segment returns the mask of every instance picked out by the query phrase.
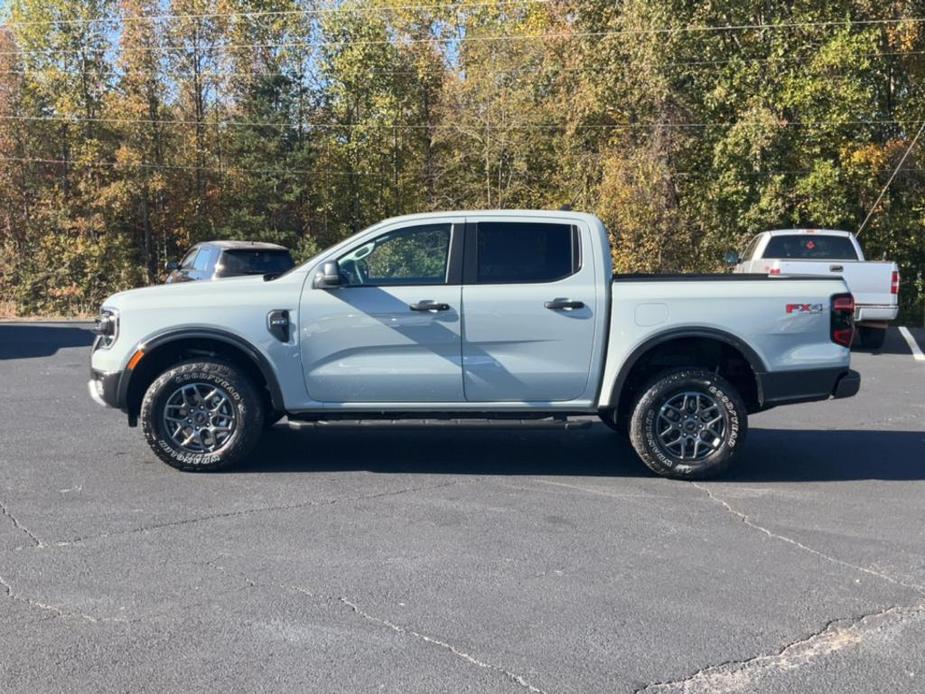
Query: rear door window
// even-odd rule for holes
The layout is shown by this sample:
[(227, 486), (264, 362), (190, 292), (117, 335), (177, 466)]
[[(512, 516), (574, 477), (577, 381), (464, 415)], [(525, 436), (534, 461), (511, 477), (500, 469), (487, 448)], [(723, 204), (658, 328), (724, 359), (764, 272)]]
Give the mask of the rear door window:
[(821, 235), (816, 234), (796, 235), (772, 235), (763, 255), (764, 259), (841, 260), (858, 260), (857, 255), (850, 238), (845, 236)]
[(284, 273), (290, 269), (294, 263), (288, 251), (264, 250), (226, 250), (223, 255), (220, 270), (221, 276), (247, 275), (258, 274), (262, 275), (269, 274), (275, 275)]
[(578, 236), (573, 226), (566, 224), (519, 222), (481, 222), (477, 225), (475, 262), (476, 266), (475, 281), (484, 284), (522, 283), (540, 283), (556, 281), (577, 272), (579, 265)]

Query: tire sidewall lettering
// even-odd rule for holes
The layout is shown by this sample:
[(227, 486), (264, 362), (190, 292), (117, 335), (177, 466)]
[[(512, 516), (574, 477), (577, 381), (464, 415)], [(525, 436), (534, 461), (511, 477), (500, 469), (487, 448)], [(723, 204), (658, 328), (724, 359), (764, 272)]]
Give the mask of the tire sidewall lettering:
[[(692, 369), (675, 371), (660, 378), (655, 376), (637, 403), (631, 426), (631, 441), (642, 459), (657, 473), (682, 479), (690, 479), (707, 476), (725, 468), (732, 457), (741, 446), (747, 426), (744, 405), (736, 392), (718, 376), (699, 370)], [(717, 449), (698, 461), (690, 461), (676, 458), (662, 449), (657, 436), (657, 418), (661, 406), (676, 393), (687, 389), (700, 391), (714, 399), (721, 409), (727, 424), (723, 438)]]
[[(161, 460), (180, 469), (210, 469), (224, 466), (227, 462), (240, 459), (256, 442), (260, 436), (253, 430), (262, 428), (262, 416), (258, 396), (250, 382), (231, 365), (220, 362), (205, 361), (182, 364), (167, 371), (152, 383), (143, 401), (141, 421), (142, 429), (149, 444)], [(163, 428), (162, 417), (167, 397), (178, 388), (194, 382), (208, 384), (220, 387), (226, 392), (239, 418), (238, 425), (231, 437), (218, 451), (197, 453), (178, 450)]]

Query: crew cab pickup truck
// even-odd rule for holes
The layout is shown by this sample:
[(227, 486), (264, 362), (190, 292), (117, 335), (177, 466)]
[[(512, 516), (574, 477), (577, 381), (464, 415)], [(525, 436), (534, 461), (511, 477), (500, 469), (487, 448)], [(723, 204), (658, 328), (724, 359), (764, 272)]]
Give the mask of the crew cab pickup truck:
[(806, 275), (843, 277), (855, 299), (855, 320), (858, 331), (857, 338), (861, 346), (877, 349), (883, 345), (888, 324), (898, 316), (899, 269), (895, 262), (866, 261), (861, 247), (856, 237), (848, 231), (805, 229), (785, 229), (760, 233), (751, 239), (737, 262), (734, 273), (764, 273), (772, 276), (787, 277)]
[(578, 416), (596, 416), (629, 438), (644, 463), (658, 474), (682, 479), (716, 475), (743, 450), (749, 414), (783, 404), (852, 396), (859, 390), (860, 376), (849, 369), (849, 345), (853, 336), (854, 303), (841, 277), (776, 279), (763, 275), (612, 276), (608, 231), (597, 217), (571, 211), (472, 211), (395, 217), (370, 227), (281, 276), (232, 278), (218, 282), (193, 282), (136, 289), (111, 296), (101, 308), (91, 360), (90, 394), (96, 402), (124, 410), (132, 427), (139, 422), (152, 451), (166, 463), (182, 470), (212, 470), (238, 461), (254, 448), (264, 427), (286, 416), (291, 422), (342, 419), (549, 419), (551, 424)]

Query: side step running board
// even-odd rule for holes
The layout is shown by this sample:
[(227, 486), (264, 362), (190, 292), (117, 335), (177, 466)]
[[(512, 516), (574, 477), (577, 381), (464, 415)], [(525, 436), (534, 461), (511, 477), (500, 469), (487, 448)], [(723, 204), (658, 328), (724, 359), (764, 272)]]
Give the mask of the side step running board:
[(335, 428), (384, 429), (412, 429), (435, 428), (472, 429), (502, 429), (519, 428), (565, 430), (586, 429), (592, 425), (592, 420), (544, 419), (411, 419), (404, 418), (395, 420), (383, 419), (373, 419), (351, 420), (345, 419), (306, 421), (292, 420), (288, 422), (290, 429), (331, 429)]

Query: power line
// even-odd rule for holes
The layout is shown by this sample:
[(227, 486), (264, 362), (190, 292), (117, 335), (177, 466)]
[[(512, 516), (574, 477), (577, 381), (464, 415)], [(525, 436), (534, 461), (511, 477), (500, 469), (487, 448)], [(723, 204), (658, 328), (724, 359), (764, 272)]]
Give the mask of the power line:
[[(459, 126), (453, 124), (433, 123), (403, 123), (361, 122), (341, 123), (271, 122), (221, 119), (200, 121), (185, 119), (136, 119), (112, 117), (88, 117), (0, 115), (0, 120), (27, 122), (98, 123), (130, 124), (203, 125), (216, 127), (252, 127), (326, 129), (443, 130), (459, 130)], [(622, 130), (667, 128), (690, 129), (722, 128), (750, 124), (747, 120), (713, 122), (672, 122), (660, 123), (654, 122), (611, 124), (587, 124), (515, 123), (504, 125), (477, 125), (466, 128), (474, 131), (561, 130)], [(885, 125), (906, 125), (913, 126), (925, 122), (920, 120), (880, 119), (850, 120), (823, 119), (812, 121), (787, 121), (778, 123), (776, 127), (798, 127), (813, 128), (830, 126)]]
[[(0, 162), (19, 163), (33, 163), (91, 168), (131, 168), (185, 171), (202, 171), (226, 174), (250, 173), (290, 175), (294, 174), (306, 175), (382, 176), (392, 172), (374, 171), (291, 169), (266, 168), (258, 169), (229, 166), (205, 166), (158, 164), (135, 162), (91, 162), (63, 159), (20, 157), (0, 157)], [(755, 172), (735, 172), (737, 176), (758, 177), (781, 175), (802, 175), (812, 173), (814, 169), (791, 169), (787, 170), (771, 170)], [(713, 177), (722, 172), (698, 170), (699, 171), (669, 171), (668, 175), (674, 177)], [(906, 168), (906, 172), (924, 172), (925, 168)], [(603, 155), (598, 155), (594, 158), (603, 159)]]
[[(472, 36), (415, 38), (404, 39), (401, 43), (410, 44), (432, 43), (453, 44), (472, 42), (519, 41), (531, 40), (544, 41), (556, 39), (571, 40), (631, 35), (658, 35), (687, 32), (706, 33), (710, 32), (843, 26), (868, 26), (893, 24), (906, 22), (915, 23), (925, 22), (925, 17), (907, 17), (898, 19), (854, 20), (741, 25), (705, 26), (692, 25), (673, 28), (634, 29), (607, 31), (581, 32), (556, 32), (541, 34), (515, 34)], [(329, 40), (323, 41), (240, 44), (230, 44), (221, 46), (226, 50), (265, 49), (273, 48), (284, 49), (306, 49), (327, 47), (392, 45), (396, 43), (389, 39), (369, 40)], [(85, 54), (89, 52), (107, 52), (111, 50), (108, 46), (96, 46), (77, 49), (38, 48), (9, 51), (0, 51), (0, 55), (13, 56), (37, 54)], [(187, 46), (169, 44), (160, 46), (120, 46), (122, 52), (134, 52), (179, 51), (188, 50)]]
[(100, 161), (86, 162), (77, 160), (23, 157), (0, 157), (0, 162), (19, 163), (33, 163), (91, 168), (135, 168), (156, 170), (201, 171), (227, 174), (244, 173), (294, 175), (325, 175), (376, 176), (391, 175), (391, 170), (387, 172), (379, 171), (347, 171), (267, 168), (260, 169), (246, 168), (231, 166), (203, 166), (160, 164), (137, 162), (108, 162)]
[(915, 136), (901, 158), (864, 220), (857, 231), (856, 236), (860, 236), (867, 224), (878, 207), (888, 189), (917, 142), (922, 133), (925, 128), (925, 122), (923, 122)]
[[(660, 63), (660, 66), (710, 66), (737, 63), (778, 63), (797, 62), (804, 63), (815, 56), (791, 54), (771, 58), (765, 57), (740, 57), (712, 60), (685, 60)], [(569, 66), (526, 63), (515, 67), (491, 71), (493, 75), (514, 75), (527, 72), (600, 73), (600, 66)], [(213, 78), (254, 77), (280, 75), (299, 79), (305, 75), (282, 72), (276, 73), (268, 72), (264, 74), (229, 70), (205, 70), (202, 75)], [(859, 53), (850, 57), (854, 59), (903, 56), (925, 55), (924, 50)], [(420, 71), (404, 69), (380, 69), (373, 68), (362, 70), (363, 74), (372, 75), (393, 75), (420, 76)], [(0, 71), (0, 75), (29, 75), (33, 70), (22, 69)], [(845, 69), (857, 71), (856, 65), (849, 65)]]
[(70, 25), (84, 25), (121, 22), (125, 23), (212, 19), (217, 18), (247, 18), (293, 16), (321, 16), (333, 14), (350, 14), (393, 13), (404, 10), (431, 10), (450, 9), (461, 10), (512, 5), (539, 5), (548, 4), (556, 0), (496, 0), (488, 2), (462, 2), (431, 4), (417, 4), (396, 6), (374, 5), (363, 7), (337, 7), (291, 10), (245, 11), (240, 12), (234, 11), (225, 12), (137, 15), (124, 17), (84, 18), (9, 21), (4, 26), (29, 26), (55, 24)]

